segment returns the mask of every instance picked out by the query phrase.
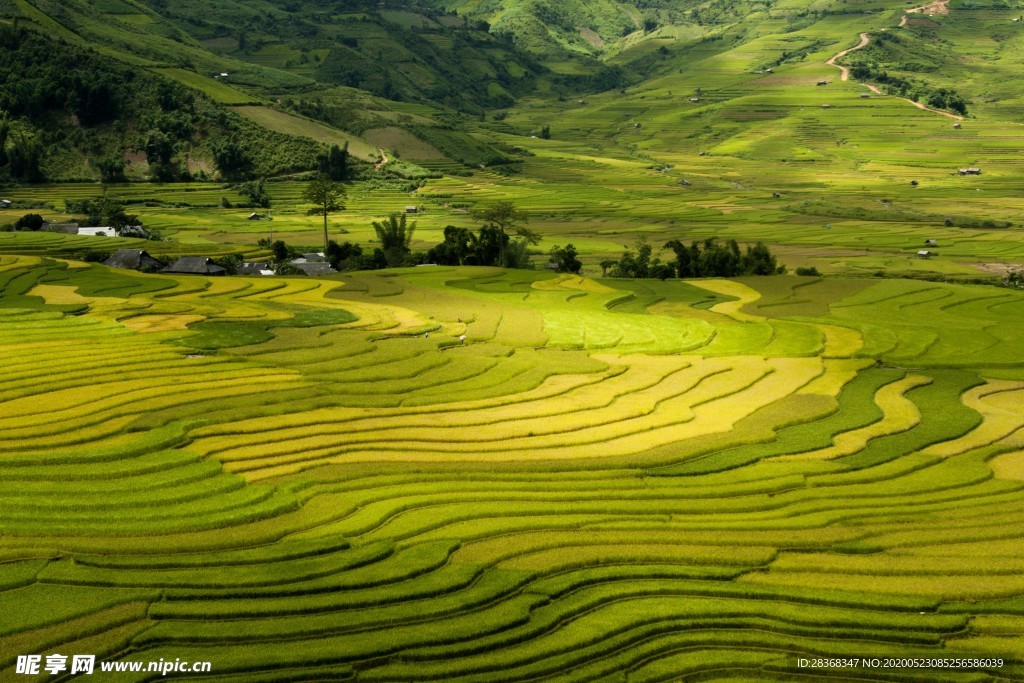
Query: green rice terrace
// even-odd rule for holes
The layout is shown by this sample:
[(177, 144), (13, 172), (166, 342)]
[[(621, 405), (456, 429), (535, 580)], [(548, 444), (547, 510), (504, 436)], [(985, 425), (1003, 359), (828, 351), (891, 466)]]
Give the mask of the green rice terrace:
[(1004, 659), (1003, 667), (898, 672), (900, 680), (966, 680), (1024, 676), (1024, 565), (1019, 553), (1024, 481), (1024, 292), (905, 280), (843, 280), (786, 276), (682, 282), (604, 280), (541, 272), (434, 267), (349, 275), (340, 281), (144, 275), (36, 256), (4, 256), (0, 265), (3, 366), (1, 585), (3, 665), (8, 672), (19, 652), (88, 652), (129, 661), (210, 660), (217, 680), (625, 680), (653, 681), (692, 675), (792, 681), (798, 657), (971, 657)]
[[(0, 154), (0, 330), (0, 681), (79, 681), (77, 673), (45, 670), (48, 655), (97, 655), (96, 681), (164, 681), (147, 662), (210, 662), (210, 671), (167, 677), (209, 681), (507, 682), (828, 681), (962, 682), (1024, 680), (1024, 151), (1024, 7), (1016, 0), (944, 0), (920, 7), (890, 0), (595, 3), (440, 0), (318, 9), (306, 0), (222, 3), (198, 2), (0, 0), (0, 40), (39, 30), (62, 39), (61, 51), (96, 47), (90, 63), (136, 70), (138, 87), (119, 114), (92, 131), (74, 114), (6, 119)], [(157, 258), (271, 259), (275, 239), (305, 252), (322, 249), (323, 221), (304, 194), (328, 144), (349, 145), (345, 205), (325, 217), (330, 239), (380, 247), (373, 223), (397, 212), (417, 222), (409, 253), (424, 254), (455, 228), (480, 229), (480, 210), (511, 201), (540, 240), (531, 250), (533, 269), (424, 264), (305, 277), (141, 273), (100, 263), (114, 249), (144, 249)], [(647, 244), (662, 262), (673, 261), (669, 240), (769, 245), (789, 273), (731, 278), (605, 278), (623, 251)], [(154, 240), (14, 229), (27, 213), (60, 225), (80, 219), (84, 201), (116, 203), (154, 233)], [(233, 177), (213, 161), (226, 134), (252, 156), (249, 175)], [(544, 268), (551, 248), (573, 244), (583, 265), (578, 274)], [(177, 130), (147, 161), (138, 120)], [(6, 171), (29, 147), (44, 155), (34, 182)], [(133, 111), (188, 100), (191, 119)], [(95, 154), (123, 161), (117, 183), (96, 165)], [(259, 206), (241, 183), (265, 177), (266, 202)], [(143, 663), (142, 671), (100, 671), (99, 662)], [(43, 658), (35, 674), (18, 670), (29, 654)], [(473, 61), (457, 81), (459, 48)]]

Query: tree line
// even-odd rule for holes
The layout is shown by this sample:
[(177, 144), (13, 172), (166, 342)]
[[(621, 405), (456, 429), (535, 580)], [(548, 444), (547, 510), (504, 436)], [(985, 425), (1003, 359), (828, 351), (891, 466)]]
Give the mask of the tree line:
[(744, 252), (734, 238), (722, 243), (714, 237), (692, 242), (688, 245), (678, 239), (667, 241), (663, 247), (672, 250), (675, 258), (666, 262), (653, 255), (653, 249), (644, 236), (635, 241), (634, 249), (626, 249), (619, 261), (607, 260), (600, 263), (604, 276), (627, 278), (655, 278), (663, 280), (673, 278), (727, 277), (782, 274), (787, 270), (777, 263), (777, 258), (763, 242), (747, 245)]

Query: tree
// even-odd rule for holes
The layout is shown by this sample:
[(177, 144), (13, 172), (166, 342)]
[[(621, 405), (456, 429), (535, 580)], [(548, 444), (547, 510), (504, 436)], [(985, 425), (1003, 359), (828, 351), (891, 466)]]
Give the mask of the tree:
[(557, 265), (557, 271), (565, 273), (579, 273), (583, 263), (577, 257), (577, 252), (574, 246), (570, 243), (563, 248), (558, 246), (553, 247), (550, 252), (552, 261)]
[(241, 146), (237, 138), (233, 138), (220, 141), (214, 145), (212, 150), (215, 164), (224, 177), (240, 177), (245, 175), (252, 166), (252, 162), (247, 153)]
[(357, 269), (361, 266), (362, 249), (359, 245), (347, 241), (339, 245), (336, 241), (330, 240), (325, 254), (332, 267), (339, 271)]
[(346, 142), (344, 147), (340, 147), (336, 144), (331, 145), (327, 152), (319, 154), (317, 158), (320, 173), (335, 181), (343, 181), (348, 179), (348, 143)]
[(0, 119), (0, 167), (5, 166), (7, 163), (6, 143), (10, 132), (10, 123), (5, 119)]
[(101, 182), (105, 183), (114, 182), (121, 182), (125, 180), (124, 170), (126, 165), (125, 161), (122, 157), (109, 156), (98, 159), (95, 163), (96, 167), (100, 172), (101, 176)]
[(309, 183), (303, 194), (303, 199), (308, 202), (314, 204), (314, 207), (308, 210), (307, 215), (323, 215), (323, 240), (325, 254), (328, 247), (328, 214), (345, 209), (343, 201), (346, 195), (344, 187), (340, 183), (336, 182), (325, 176), (321, 175)]
[(487, 226), (496, 229), (503, 237), (499, 242), (498, 265), (505, 266), (505, 250), (510, 232), (523, 239), (529, 244), (537, 244), (541, 238), (536, 232), (530, 230), (522, 224), (528, 221), (528, 216), (525, 211), (517, 210), (511, 201), (502, 200), (485, 209), (473, 213), (474, 217), (485, 222)]
[(43, 182), (45, 177), (41, 169), (41, 165), (43, 154), (43, 148), (38, 139), (21, 134), (12, 137), (12, 145), (7, 153), (10, 173), (13, 178), (31, 183)]
[(289, 249), (287, 244), (281, 240), (277, 240), (272, 243), (271, 248), (273, 252), (275, 261), (279, 263), (286, 261), (289, 256)]
[(470, 230), (460, 227), (449, 225), (444, 228), (444, 241), (431, 249), (427, 255), (428, 262), (440, 265), (465, 265), (472, 251), (476, 239)]
[(41, 215), (33, 213), (29, 213), (24, 215), (17, 220), (14, 225), (15, 230), (24, 230), (39, 231), (45, 222)]
[(403, 213), (393, 213), (385, 220), (371, 222), (380, 243), (389, 267), (393, 267), (401, 265), (410, 252), (410, 242), (416, 226), (415, 222), (407, 226), (407, 216)]
[(240, 184), (234, 188), (238, 193), (247, 196), (250, 200), (250, 206), (254, 207), (267, 208), (271, 207), (271, 198), (265, 188), (265, 180), (261, 178), (257, 180)]

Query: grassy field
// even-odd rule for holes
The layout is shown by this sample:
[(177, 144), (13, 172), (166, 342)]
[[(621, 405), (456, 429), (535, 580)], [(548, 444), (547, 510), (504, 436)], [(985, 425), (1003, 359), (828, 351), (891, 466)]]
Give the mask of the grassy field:
[[(362, 158), (410, 159), (444, 175), (419, 184), (400, 181), (381, 170), (347, 186), (346, 208), (330, 215), (330, 237), (375, 247), (372, 221), (415, 204), (416, 251), (440, 242), (446, 225), (479, 228), (470, 211), (506, 198), (525, 211), (541, 239), (533, 258), (541, 267), (551, 246), (574, 243), (584, 261), (583, 273), (428, 266), (307, 278), (146, 275), (82, 261), (83, 254), (135, 246), (159, 255), (268, 256), (260, 238), (318, 247), (321, 225), (302, 200), (304, 182), (269, 178), (270, 221), (246, 222), (245, 196), (221, 183), (26, 185), (4, 189), (0, 225), (30, 212), (69, 221), (68, 202), (107, 197), (125, 202), (162, 241), (0, 231), (0, 680), (52, 680), (13, 673), (19, 654), (94, 653), (103, 661), (211, 661), (205, 680), (514, 681), (824, 680), (937, 681), (1024, 680), (1024, 348), (1024, 294), (980, 266), (1024, 264), (1020, 105), (1016, 10), (952, 1), (949, 13), (898, 24), (907, 6), (886, 0), (846, 5), (785, 1), (750, 7), (746, 22), (662, 26), (609, 47), (609, 63), (657, 62), (642, 83), (583, 97), (538, 96), (458, 131), (500, 146), (517, 164), (462, 166), (404, 128), (377, 123), (361, 137), (265, 105), (235, 109), (271, 129), (342, 144)], [(601, 260), (620, 257), (641, 236), (667, 261), (667, 239), (765, 241), (788, 268), (814, 266), (823, 274), (663, 281), (601, 278)], [(829, 57), (882, 30), (907, 34), (872, 59), (907, 59), (939, 44), (959, 55), (934, 72), (888, 67), (972, 98), (963, 124), (840, 78)], [(977, 658), (968, 666), (871, 667), (868, 658)], [(297, 58), (287, 47), (270, 43), (250, 55), (267, 68)], [(455, 19), (388, 10), (387, 19), (410, 28)], [(422, 124), (432, 113), (409, 101), (386, 113)], [(221, 102), (237, 96), (222, 82), (190, 82)], [(851, 668), (807, 669), (799, 661), (854, 658)], [(158, 673), (116, 674), (117, 680), (157, 681)], [(148, 15), (125, 11), (123, 21), (144, 26)], [(983, 168), (981, 176), (957, 175), (967, 165)]]

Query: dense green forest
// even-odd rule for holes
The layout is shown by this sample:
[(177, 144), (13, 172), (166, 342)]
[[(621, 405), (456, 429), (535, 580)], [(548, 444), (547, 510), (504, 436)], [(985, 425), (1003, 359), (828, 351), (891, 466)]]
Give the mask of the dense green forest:
[(98, 53), (61, 40), (50, 40), (26, 29), (0, 25), (0, 110), (4, 119), (0, 120), (0, 178), (23, 182), (99, 177), (107, 181), (124, 180), (131, 164), (134, 172), (159, 181), (192, 179), (219, 171), (225, 177), (268, 175), (315, 168), (318, 146), (313, 142), (264, 130), (196, 91), (161, 76), (128, 67)]

